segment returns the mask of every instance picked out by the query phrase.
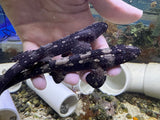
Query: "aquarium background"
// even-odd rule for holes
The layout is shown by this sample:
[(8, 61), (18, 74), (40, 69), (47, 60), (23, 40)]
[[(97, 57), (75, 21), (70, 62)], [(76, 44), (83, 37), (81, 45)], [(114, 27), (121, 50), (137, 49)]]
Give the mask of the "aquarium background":
[[(110, 46), (114, 45), (119, 44), (133, 45), (139, 47), (142, 51), (141, 56), (135, 61), (133, 62), (142, 62), (146, 63), (151, 62), (159, 62), (160, 60), (160, 0), (155, 0), (157, 1), (151, 0), (123, 0), (126, 2), (144, 11), (142, 18), (134, 23), (133, 23), (126, 25), (117, 25), (109, 22), (100, 16), (95, 10), (91, 4), (90, 7), (92, 14), (95, 19), (95, 21), (102, 21), (107, 23), (109, 27), (108, 28), (108, 29), (104, 35), (106, 37), (107, 41)], [(22, 46), (20, 41), (16, 34), (15, 30), (14, 29), (9, 20), (0, 5), (0, 52), (0, 57), (3, 58), (2, 55), (10, 53), (6, 56), (13, 56), (17, 54), (22, 51)], [(10, 60), (7, 58), (4, 60), (0, 59), (0, 63), (5, 61), (7, 62)]]

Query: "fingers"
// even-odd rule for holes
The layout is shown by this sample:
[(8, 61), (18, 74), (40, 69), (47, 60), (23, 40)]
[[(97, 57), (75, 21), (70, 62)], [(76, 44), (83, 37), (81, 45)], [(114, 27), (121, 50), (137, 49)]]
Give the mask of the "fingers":
[(31, 50), (35, 50), (39, 48), (39, 46), (32, 42), (28, 41), (24, 41), (22, 42), (23, 46), (23, 51)]
[(46, 89), (45, 88), (47, 84), (44, 76), (45, 75), (41, 75), (37, 77), (31, 79), (34, 86), (35, 87), (40, 90)]
[(143, 13), (143, 11), (139, 9), (128, 4), (121, 0), (99, 0), (101, 1), (97, 0), (90, 0), (91, 4), (93, 4), (94, 8), (96, 9), (98, 13), (104, 17), (109, 21), (113, 23), (120, 24), (128, 24), (136, 21), (141, 18), (141, 17)]
[[(35, 87), (40, 90), (46, 89), (45, 88), (47, 84), (44, 76), (45, 75), (41, 75), (37, 77), (31, 79), (34, 86)], [(23, 51), (32, 50), (34, 50), (39, 48), (40, 47), (35, 44), (29, 41), (23, 41)]]
[[(102, 34), (100, 37), (99, 37), (93, 42), (92, 47), (94, 49), (99, 49), (108, 48), (109, 47), (106, 41), (106, 40)], [(111, 76), (115, 76), (119, 74), (121, 71), (121, 70), (120, 66), (116, 66), (118, 67), (115, 67), (107, 71), (107, 74)], [(91, 72), (86, 71), (82, 71), (81, 73), (80, 71), (80, 76), (81, 80), (86, 81), (86, 76)]]
[(66, 75), (64, 79), (64, 82), (69, 84), (74, 85), (78, 83), (80, 79), (79, 75), (75, 73), (70, 73)]
[(107, 74), (110, 76), (115, 76), (119, 74), (120, 74), (121, 70), (121, 68), (122, 67), (118, 66), (113, 68), (109, 70), (108, 70)]
[(92, 44), (92, 48), (95, 49), (99, 49), (108, 48), (109, 47), (106, 41), (106, 40), (103, 35), (99, 36)]

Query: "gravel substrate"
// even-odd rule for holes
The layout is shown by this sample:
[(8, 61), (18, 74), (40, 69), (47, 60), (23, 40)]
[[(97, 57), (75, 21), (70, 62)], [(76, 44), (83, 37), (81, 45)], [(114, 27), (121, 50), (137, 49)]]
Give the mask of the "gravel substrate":
[(50, 107), (36, 94), (28, 87), (23, 83), (21, 88), (18, 92), (14, 93), (11, 94), (12, 97), (19, 113), (22, 120), (103, 120), (129, 120), (127, 119), (136, 120), (160, 120), (160, 100), (148, 97), (142, 94), (132, 93), (127, 93), (120, 95), (116, 97), (113, 96), (109, 96), (97, 90), (95, 91), (90, 95), (78, 95), (79, 97), (79, 103), (78, 101), (76, 112), (71, 115), (65, 118), (60, 117), (54, 110)]

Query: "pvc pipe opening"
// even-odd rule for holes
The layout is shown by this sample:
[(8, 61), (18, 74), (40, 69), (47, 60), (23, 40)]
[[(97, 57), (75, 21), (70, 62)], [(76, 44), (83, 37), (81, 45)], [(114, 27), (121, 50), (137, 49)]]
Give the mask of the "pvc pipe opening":
[(112, 76), (111, 78), (111, 76), (107, 76), (107, 78), (104, 84), (100, 89), (103, 93), (107, 93), (109, 95), (118, 95), (124, 92), (124, 90), (125, 92), (128, 86), (128, 83), (129, 75), (122, 69), (120, 74), (116, 76)]
[(20, 82), (14, 85), (9, 88), (8, 89), (9, 92), (12, 93), (16, 92), (21, 88), (22, 84), (22, 82)]
[(13, 112), (15, 111), (11, 109), (2, 109), (4, 110), (0, 110), (0, 120), (19, 120), (17, 117), (17, 113)]
[(65, 116), (68, 116), (69, 115), (75, 111), (75, 106), (77, 103), (77, 98), (75, 96), (71, 96), (67, 98), (66, 98), (62, 104), (60, 108), (60, 112), (61, 114), (65, 114)]
[(88, 84), (88, 83), (81, 81), (79, 83), (79, 88), (82, 93), (86, 95), (91, 94), (94, 90), (95, 89)]

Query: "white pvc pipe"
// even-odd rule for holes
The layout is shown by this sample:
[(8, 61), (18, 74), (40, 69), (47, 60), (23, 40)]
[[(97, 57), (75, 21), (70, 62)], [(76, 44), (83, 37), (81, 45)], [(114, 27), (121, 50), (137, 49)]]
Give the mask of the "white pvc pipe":
[(132, 92), (138, 92), (143, 93), (147, 95), (152, 97), (159, 98), (160, 100), (160, 64), (156, 63), (143, 64), (139, 63), (126, 63), (121, 65), (122, 70), (120, 74), (116, 76), (112, 77), (110, 77), (108, 76), (106, 81), (104, 85), (100, 88), (101, 91), (108, 94), (109, 95), (113, 95), (115, 96), (127, 91)]
[(77, 95), (72, 91), (61, 83), (60, 84), (56, 84), (52, 78), (52, 77), (47, 74), (45, 74), (45, 77), (47, 84), (46, 88), (43, 90), (39, 90), (34, 87), (31, 81), (32, 80), (27, 80), (26, 82), (28, 86), (40, 96), (47, 104), (51, 107), (62, 117), (66, 117), (73, 113), (75, 111), (78, 100)]
[(5, 90), (0, 96), (0, 120), (20, 120), (20, 119), (19, 115), (15, 106), (8, 90)]
[(144, 93), (149, 96), (153, 97), (158, 98), (160, 99), (160, 64), (158, 63), (151, 63), (147, 65), (147, 67), (144, 78)]

